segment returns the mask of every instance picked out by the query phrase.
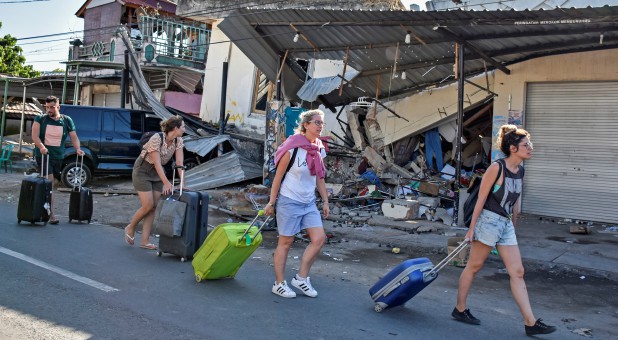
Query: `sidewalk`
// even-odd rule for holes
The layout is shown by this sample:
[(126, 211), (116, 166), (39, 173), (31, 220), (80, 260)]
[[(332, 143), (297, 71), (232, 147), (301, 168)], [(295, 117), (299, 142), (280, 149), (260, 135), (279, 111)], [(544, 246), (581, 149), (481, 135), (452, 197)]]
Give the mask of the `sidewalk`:
[[(525, 267), (530, 270), (534, 269), (555, 272), (567, 272), (583, 276), (591, 276), (618, 280), (618, 232), (606, 232), (608, 225), (595, 223), (590, 227), (592, 234), (572, 234), (568, 231), (573, 223), (565, 223), (560, 219), (543, 218), (535, 215), (521, 214), (516, 229), (520, 248)], [(378, 244), (384, 247), (396, 247), (408, 253), (416, 254), (424, 252), (446, 254), (447, 238), (466, 235), (466, 229), (447, 226), (440, 222), (431, 222), (423, 220), (409, 221), (393, 221), (381, 216), (373, 216), (365, 222), (350, 222), (350, 217), (333, 215), (325, 226), (345, 239), (357, 239)], [(426, 230), (426, 233), (417, 233), (417, 230)]]

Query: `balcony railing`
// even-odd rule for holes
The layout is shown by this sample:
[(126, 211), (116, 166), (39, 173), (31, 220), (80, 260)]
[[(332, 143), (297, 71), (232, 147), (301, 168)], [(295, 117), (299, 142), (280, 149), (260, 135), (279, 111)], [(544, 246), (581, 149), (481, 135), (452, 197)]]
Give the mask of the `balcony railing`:
[(139, 22), (139, 28), (142, 39), (142, 44), (148, 43), (154, 46), (156, 54), (168, 57), (192, 61), (199, 63), (205, 63), (205, 57), (207, 53), (210, 40), (211, 30), (202, 27), (164, 19), (146, 16), (141, 16)]

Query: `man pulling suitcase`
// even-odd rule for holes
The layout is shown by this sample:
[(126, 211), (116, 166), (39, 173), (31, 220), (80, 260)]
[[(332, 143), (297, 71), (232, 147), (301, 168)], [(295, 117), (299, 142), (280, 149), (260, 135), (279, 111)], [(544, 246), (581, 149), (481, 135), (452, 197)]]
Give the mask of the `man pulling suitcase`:
[(63, 160), (65, 152), (65, 143), (67, 136), (69, 136), (78, 156), (83, 156), (84, 152), (80, 149), (80, 144), (73, 121), (69, 116), (61, 115), (59, 111), (60, 107), (58, 98), (54, 96), (48, 96), (45, 101), (45, 108), (46, 114), (35, 117), (32, 127), (32, 139), (36, 147), (34, 150), (34, 156), (37, 161), (37, 166), (42, 170), (43, 163), (38, 161), (43, 154), (49, 156), (49, 166), (47, 174), (47, 178), (52, 182), (52, 195), (50, 201), (49, 224), (58, 224), (59, 222), (54, 213), (53, 206), (53, 182), (54, 178), (60, 180)]

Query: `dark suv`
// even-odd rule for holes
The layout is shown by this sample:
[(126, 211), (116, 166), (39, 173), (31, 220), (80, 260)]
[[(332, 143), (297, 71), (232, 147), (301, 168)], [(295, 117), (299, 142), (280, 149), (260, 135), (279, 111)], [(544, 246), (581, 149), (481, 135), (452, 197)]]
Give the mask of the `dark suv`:
[[(81, 180), (82, 185), (88, 185), (93, 175), (108, 174), (131, 174), (134, 163), (140, 152), (138, 142), (145, 131), (160, 131), (160, 125), (161, 119), (152, 112), (117, 108), (67, 105), (61, 105), (60, 113), (71, 117), (75, 125), (82, 149), (85, 153), (83, 168), (80, 172), (79, 164), (76, 164), (76, 153), (69, 139), (67, 139), (65, 155), (61, 180), (65, 186), (70, 187)], [(192, 167), (198, 163), (197, 155), (185, 150), (185, 165)]]

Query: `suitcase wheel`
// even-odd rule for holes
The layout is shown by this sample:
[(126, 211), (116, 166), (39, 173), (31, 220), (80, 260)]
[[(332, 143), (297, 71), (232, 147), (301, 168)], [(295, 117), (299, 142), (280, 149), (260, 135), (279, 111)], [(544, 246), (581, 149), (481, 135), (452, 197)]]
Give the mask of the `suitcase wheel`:
[(20, 218), (19, 220), (18, 218), (18, 224), (22, 223), (21, 222)]
[(184, 263), (187, 259), (188, 258), (182, 257), (181, 256), (181, 260), (180, 258), (181, 262), (183, 262)]
[(196, 273), (195, 278), (197, 282), (201, 282), (202, 278), (201, 274), (197, 274)]
[(157, 256), (161, 256), (162, 254), (162, 252), (161, 251), (157, 251)]
[(386, 305), (382, 303), (376, 303), (374, 307), (374, 311), (378, 313), (382, 312), (385, 309)]

